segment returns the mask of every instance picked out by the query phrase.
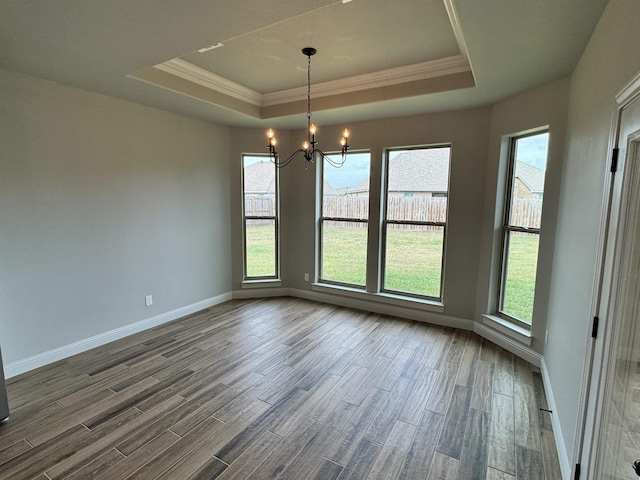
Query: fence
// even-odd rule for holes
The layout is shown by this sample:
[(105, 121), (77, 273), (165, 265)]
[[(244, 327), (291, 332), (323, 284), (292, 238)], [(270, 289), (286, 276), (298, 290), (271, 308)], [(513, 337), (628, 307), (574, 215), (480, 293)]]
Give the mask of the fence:
[[(387, 213), (387, 219), (428, 222), (446, 222), (448, 198), (444, 197), (434, 197), (417, 196), (413, 197), (392, 197), (388, 198)], [(368, 196), (337, 196), (335, 197), (325, 197), (323, 201), (323, 215), (326, 217), (368, 219), (369, 201)], [(512, 208), (511, 224), (526, 227), (540, 227), (542, 199), (516, 199)], [(254, 215), (275, 215), (275, 199), (271, 197), (247, 197), (245, 203), (245, 214), (249, 216)], [(351, 222), (349, 227), (365, 227), (363, 223)], [(259, 224), (252, 221), (254, 225)]]

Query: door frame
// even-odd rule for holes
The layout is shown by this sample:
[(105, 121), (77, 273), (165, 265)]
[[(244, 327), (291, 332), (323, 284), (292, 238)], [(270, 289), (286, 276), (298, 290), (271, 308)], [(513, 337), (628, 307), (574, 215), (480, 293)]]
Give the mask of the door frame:
[(577, 427), (575, 461), (572, 470), (575, 479), (576, 463), (581, 465), (580, 479), (595, 479), (596, 468), (599, 448), (598, 441), (604, 425), (604, 403), (607, 398), (607, 375), (614, 355), (617, 324), (609, 320), (615, 306), (617, 285), (616, 279), (621, 263), (620, 245), (622, 240), (622, 228), (626, 216), (625, 211), (631, 199), (627, 192), (628, 174), (626, 145), (620, 146), (621, 121), (623, 110), (635, 100), (640, 102), (640, 72), (616, 95), (611, 127), (608, 153), (620, 148), (621, 154), (617, 160), (616, 172), (611, 172), (609, 161), (604, 191), (599, 251), (592, 309), (594, 316), (600, 318), (598, 336), (593, 339), (587, 349), (584, 369), (581, 408), (579, 414), (580, 421)]

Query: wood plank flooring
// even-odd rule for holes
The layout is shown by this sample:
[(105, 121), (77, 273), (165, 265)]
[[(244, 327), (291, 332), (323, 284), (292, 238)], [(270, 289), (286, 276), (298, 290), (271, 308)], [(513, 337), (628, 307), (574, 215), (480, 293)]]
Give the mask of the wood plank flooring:
[(0, 479), (139, 479), (220, 480), (243, 479), (420, 479), (555, 480), (561, 478), (551, 425), (539, 369), (472, 333), (286, 297), (270, 299), (231, 301), (8, 380), (11, 415), (9, 422), (0, 425)]

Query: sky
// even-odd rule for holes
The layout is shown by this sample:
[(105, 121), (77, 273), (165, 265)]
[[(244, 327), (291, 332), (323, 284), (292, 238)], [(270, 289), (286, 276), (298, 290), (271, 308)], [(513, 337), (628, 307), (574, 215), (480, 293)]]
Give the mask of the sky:
[(522, 138), (517, 141), (516, 159), (534, 166), (542, 170), (546, 170), (547, 150), (549, 134), (548, 133), (545, 133)]
[[(369, 167), (370, 157), (369, 153), (356, 153), (354, 154), (349, 154), (346, 162), (342, 167), (336, 168), (325, 166), (325, 176), (329, 182), (334, 188), (349, 187), (353, 187), (369, 175)], [(516, 159), (524, 162), (543, 170), (546, 170), (547, 149), (549, 134), (544, 133), (521, 138), (517, 141), (517, 146)], [(399, 155), (402, 151), (391, 152)]]
[[(349, 153), (346, 163), (342, 167), (338, 168), (325, 164), (325, 177), (334, 188), (353, 187), (365, 178), (369, 176), (370, 168), (370, 154), (368, 153)], [(547, 146), (549, 137), (548, 133), (541, 134), (520, 138), (517, 143), (516, 159), (534, 166), (543, 170), (546, 170)], [(257, 157), (250, 157), (246, 156), (245, 161), (247, 166), (252, 163), (268, 160), (268, 157), (263, 156)], [(340, 155), (330, 156), (338, 161), (340, 160)], [(394, 151), (397, 155), (401, 151)]]
[[(334, 188), (353, 187), (365, 178), (369, 177), (370, 171), (370, 153), (353, 153), (348, 155), (346, 162), (342, 167), (336, 168), (331, 166), (325, 161), (325, 177)], [(340, 162), (340, 155), (330, 156)]]

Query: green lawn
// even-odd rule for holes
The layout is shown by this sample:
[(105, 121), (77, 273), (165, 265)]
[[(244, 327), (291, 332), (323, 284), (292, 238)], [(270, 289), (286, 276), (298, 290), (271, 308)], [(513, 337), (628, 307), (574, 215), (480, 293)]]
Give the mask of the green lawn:
[[(442, 232), (401, 230), (390, 230), (387, 243), (385, 289), (436, 297), (440, 296), (440, 279), (442, 244)], [(366, 279), (366, 228), (327, 227), (324, 231), (323, 265), (322, 272), (324, 279), (364, 286)], [(538, 236), (513, 236), (511, 240), (509, 264), (505, 293), (504, 311), (526, 322), (531, 323), (538, 245)], [(274, 271), (273, 226), (260, 226), (247, 228), (248, 246), (248, 276), (273, 275)]]
[(275, 230), (273, 224), (257, 226), (248, 226), (246, 229), (247, 253), (247, 276), (251, 277), (274, 276), (276, 272), (275, 265)]
[(506, 313), (530, 324), (532, 319), (534, 292), (536, 274), (539, 236), (535, 235), (530, 236), (522, 235), (512, 235), (510, 242), (509, 255), (504, 296), (504, 304), (502, 310)]

